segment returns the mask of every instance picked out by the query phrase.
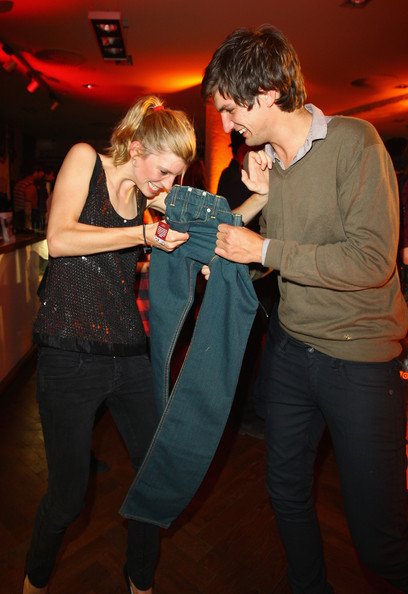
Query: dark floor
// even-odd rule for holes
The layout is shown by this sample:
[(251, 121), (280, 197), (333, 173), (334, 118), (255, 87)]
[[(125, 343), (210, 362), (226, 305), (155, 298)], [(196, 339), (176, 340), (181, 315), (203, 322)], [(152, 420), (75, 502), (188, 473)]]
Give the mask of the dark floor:
[[(265, 465), (264, 440), (238, 433), (236, 422), (231, 419), (211, 468), (198, 494), (172, 528), (163, 532), (162, 552), (157, 574), (155, 594), (289, 594), (285, 577), (285, 559), (264, 487)], [(83, 514), (69, 530), (50, 589), (50, 594), (125, 594), (126, 590), (122, 577), (123, 553), (125, 545), (125, 522), (117, 513), (133, 475), (125, 449), (109, 415), (105, 414), (95, 429), (94, 446), (99, 457), (108, 463), (109, 471), (93, 475), (89, 491), (88, 502)], [(40, 426), (34, 394), (34, 362), (30, 361), (24, 368), (16, 382), (1, 395), (2, 413), (0, 421), (1, 448), (0, 455), (1, 475), (0, 500), (0, 594), (20, 594), (25, 553), (30, 537), (35, 510), (46, 483), (47, 474)], [(337, 594), (390, 594), (397, 591), (365, 574), (357, 560), (343, 515), (336, 465), (328, 440), (322, 444), (317, 500), (327, 558), (328, 574)]]

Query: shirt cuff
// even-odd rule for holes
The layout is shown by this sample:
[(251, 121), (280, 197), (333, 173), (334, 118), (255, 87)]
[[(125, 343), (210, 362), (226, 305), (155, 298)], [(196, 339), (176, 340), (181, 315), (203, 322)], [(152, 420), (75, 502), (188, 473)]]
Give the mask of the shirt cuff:
[(265, 265), (265, 262), (267, 250), (270, 242), (270, 239), (266, 238), (268, 239), (264, 239), (262, 246), (261, 259), (262, 266), (263, 265)]

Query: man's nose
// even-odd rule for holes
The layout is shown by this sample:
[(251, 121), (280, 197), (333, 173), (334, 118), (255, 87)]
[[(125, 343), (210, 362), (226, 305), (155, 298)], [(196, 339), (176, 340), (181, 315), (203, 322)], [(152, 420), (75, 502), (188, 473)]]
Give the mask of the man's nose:
[(223, 128), (225, 133), (230, 133), (234, 127), (231, 117), (228, 113), (224, 113), (221, 115)]

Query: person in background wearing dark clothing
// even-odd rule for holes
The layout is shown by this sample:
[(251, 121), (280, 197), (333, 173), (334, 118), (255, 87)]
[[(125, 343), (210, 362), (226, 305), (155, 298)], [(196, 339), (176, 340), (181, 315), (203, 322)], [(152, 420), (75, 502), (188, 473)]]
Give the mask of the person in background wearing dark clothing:
[(232, 157), (228, 165), (221, 173), (218, 183), (217, 190), (217, 194), (225, 197), (232, 209), (237, 207), (250, 196), (251, 192), (242, 181), (241, 174), (243, 166), (243, 162), (246, 152), (249, 150), (242, 135), (237, 130), (232, 130), (230, 134), (230, 145), (232, 153)]
[(204, 190), (208, 190), (208, 186), (206, 176), (204, 164), (202, 159), (195, 159), (190, 165), (185, 172), (181, 181), (181, 185), (188, 186)]
[[(13, 213), (14, 227), (17, 232), (22, 232), (29, 229), (33, 229), (32, 218), (32, 210), (37, 211), (38, 198), (37, 185), (44, 176), (44, 167), (36, 164), (28, 175), (16, 182), (13, 191)], [(34, 212), (34, 223), (36, 223), (36, 212)]]
[(384, 142), (392, 161), (397, 178), (400, 203), (400, 223), (399, 246), (399, 258), (401, 281), (405, 298), (408, 299), (408, 275), (406, 267), (408, 264), (408, 139), (404, 137), (393, 137)]
[(50, 201), (51, 195), (53, 190), (55, 179), (55, 173), (53, 168), (49, 167), (45, 167), (44, 172), (44, 176), (37, 185), (37, 189), (38, 199), (37, 203), (38, 213), (38, 232), (44, 232), (46, 228), (47, 212), (47, 208)]
[(408, 310), (400, 289), (397, 265), (399, 210), (397, 184), (392, 162), (374, 126), (361, 119), (325, 115), (312, 104), (305, 105), (306, 93), (298, 56), (287, 38), (276, 28), (266, 25), (256, 30), (240, 29), (232, 33), (217, 49), (205, 71), (202, 86), (203, 96), (213, 100), (227, 134), (234, 128), (243, 135), (248, 146), (264, 144), (274, 163), (269, 175), (269, 199), (260, 219), (261, 235), (250, 230), (223, 224), (218, 227), (216, 254), (239, 263), (260, 263), (277, 271), (280, 296), (277, 317), (271, 321), (263, 359), (265, 371), (261, 387), (266, 405), (267, 482), (280, 535), (288, 557), (288, 579), (294, 594), (327, 594), (333, 590), (327, 579), (320, 530), (314, 504), (314, 463), (325, 426), (330, 432), (342, 485), (346, 513), (352, 537), (363, 563), (402, 591), (408, 593), (408, 531), (406, 477), (406, 396), (398, 359), (408, 326)]
[[(268, 274), (254, 281), (254, 287), (261, 304), (254, 322), (243, 361), (234, 404), (233, 410), (239, 425), (239, 432), (259, 438), (264, 437), (264, 421), (256, 413), (252, 391), (257, 373), (261, 348), (272, 299), (270, 291), (274, 278)], [(252, 194), (242, 180), (242, 172), (244, 165), (244, 159), (249, 149), (245, 143), (245, 139), (237, 130), (232, 130), (230, 134), (230, 144), (232, 157), (227, 167), (222, 170), (219, 180), (216, 193), (226, 198), (231, 209), (236, 209), (239, 213), (239, 206)], [(254, 231), (259, 232), (259, 214), (245, 225)]]
[[(138, 99), (114, 130), (108, 154), (99, 154), (87, 143), (78, 143), (70, 149), (59, 172), (54, 189), (47, 233), (50, 258), (44, 285), (40, 290), (41, 304), (34, 326), (33, 341), (39, 345), (37, 376), (37, 392), (49, 472), (48, 489), (38, 508), (31, 544), (27, 556), (23, 594), (45, 593), (66, 528), (81, 512), (88, 483), (92, 431), (97, 410), (104, 404), (108, 407), (127, 446), (135, 473), (139, 467), (157, 426), (158, 416), (153, 394), (151, 365), (146, 349), (146, 338), (136, 304), (134, 290), (136, 263), (151, 245), (170, 253), (188, 239), (188, 234), (170, 230), (163, 244), (155, 241), (156, 224), (142, 224), (145, 205), (164, 211), (164, 197), (178, 175), (182, 174), (195, 155), (196, 140), (192, 124), (184, 113), (166, 108), (156, 96)], [(127, 559), (125, 569), (128, 590), (133, 594), (152, 592), (153, 578), (159, 552), (160, 534), (158, 526), (132, 520), (128, 524)]]
[[(406, 266), (408, 266), (408, 177), (402, 187), (400, 194), (401, 215), (400, 236), (400, 242), (399, 247), (400, 261)], [(407, 278), (406, 290), (404, 293), (406, 299), (408, 302), (408, 280)]]

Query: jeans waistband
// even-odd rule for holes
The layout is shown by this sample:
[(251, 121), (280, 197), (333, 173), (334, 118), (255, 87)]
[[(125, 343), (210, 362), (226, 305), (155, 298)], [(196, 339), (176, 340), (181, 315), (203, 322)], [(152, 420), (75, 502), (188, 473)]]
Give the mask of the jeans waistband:
[[(225, 197), (210, 193), (210, 192), (188, 186), (174, 185), (165, 199), (166, 207), (166, 217), (170, 223), (173, 217), (180, 222), (190, 222), (195, 220), (224, 222), (236, 226), (242, 226), (242, 219), (241, 215), (232, 213), (229, 204)], [(173, 216), (173, 212), (178, 214)]]

